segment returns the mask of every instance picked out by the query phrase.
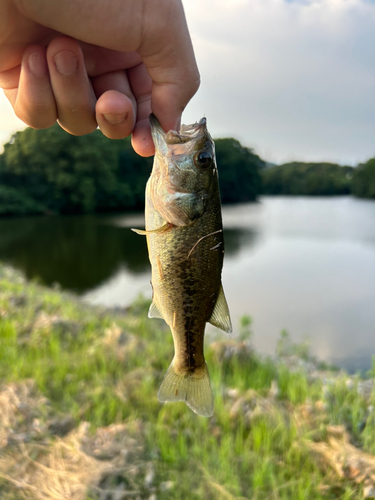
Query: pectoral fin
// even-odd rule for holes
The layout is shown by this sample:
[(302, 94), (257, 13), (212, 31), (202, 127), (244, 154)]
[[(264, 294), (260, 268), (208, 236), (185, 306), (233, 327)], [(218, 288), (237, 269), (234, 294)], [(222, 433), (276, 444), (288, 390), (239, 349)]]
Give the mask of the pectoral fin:
[(164, 319), (163, 316), (158, 307), (154, 301), (152, 301), (152, 302), (149, 309), (148, 316), (149, 318), (153, 318)]
[(167, 223), (162, 226), (159, 228), (152, 230), (143, 230), (132, 228), (130, 229), (134, 232), (140, 235), (146, 235), (156, 233), (162, 233), (168, 231), (173, 225), (167, 222)]
[(228, 333), (232, 333), (232, 326), (231, 322), (230, 315), (226, 299), (224, 293), (222, 285), (220, 285), (220, 289), (216, 303), (212, 314), (209, 321), (212, 325)]

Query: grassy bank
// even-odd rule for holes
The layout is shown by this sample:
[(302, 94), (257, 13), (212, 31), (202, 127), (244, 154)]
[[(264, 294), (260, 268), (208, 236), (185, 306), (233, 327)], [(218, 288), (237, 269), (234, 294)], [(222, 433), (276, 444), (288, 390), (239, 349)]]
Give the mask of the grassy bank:
[(0, 499), (5, 500), (31, 499), (118, 500), (127, 498), (156, 500), (173, 499), (358, 499), (375, 495), (375, 417), (372, 379), (366, 381), (317, 366), (302, 348), (291, 344), (286, 336), (280, 339), (277, 358), (270, 360), (254, 352), (249, 341), (251, 327), (245, 319), (238, 329), (239, 339), (212, 338), (205, 348), (215, 399), (215, 413), (211, 419), (198, 417), (182, 403), (162, 405), (157, 401), (157, 390), (173, 355), (172, 337), (162, 321), (147, 319), (148, 302), (139, 300), (126, 310), (112, 310), (89, 307), (72, 296), (27, 282), (13, 270), (0, 266)]

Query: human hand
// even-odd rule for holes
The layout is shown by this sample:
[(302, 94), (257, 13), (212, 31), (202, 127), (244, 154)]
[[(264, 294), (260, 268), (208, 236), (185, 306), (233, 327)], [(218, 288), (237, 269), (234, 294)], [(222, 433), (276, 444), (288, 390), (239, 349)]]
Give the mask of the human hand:
[(92, 132), (98, 126), (107, 137), (117, 139), (132, 135), (133, 148), (142, 156), (151, 156), (154, 152), (148, 120), (149, 113), (154, 113), (165, 130), (177, 129), (183, 109), (199, 87), (199, 76), (181, 2), (177, 0), (101, 0), (66, 0), (60, 3), (47, 0), (0, 0), (0, 84), (19, 118), (33, 128), (47, 128), (57, 120), (65, 130), (75, 135), (82, 135)]

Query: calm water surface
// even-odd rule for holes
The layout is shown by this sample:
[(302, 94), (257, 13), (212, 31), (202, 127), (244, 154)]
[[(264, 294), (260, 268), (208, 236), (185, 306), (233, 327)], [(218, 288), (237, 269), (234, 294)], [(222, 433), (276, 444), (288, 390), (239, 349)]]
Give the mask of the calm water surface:
[[(310, 337), (312, 352), (321, 359), (353, 370), (371, 368), (371, 355), (375, 353), (375, 202), (350, 198), (264, 197), (259, 203), (228, 206), (223, 209), (226, 245), (226, 254), (223, 275), (223, 283), (236, 331), (239, 318), (244, 314), (250, 314), (254, 321), (254, 344), (261, 352), (273, 354), (281, 329), (287, 329), (295, 342)], [(150, 271), (144, 238), (130, 231), (130, 227), (144, 228), (143, 215), (100, 216), (5, 219), (0, 220), (0, 259), (23, 271), (28, 278), (37, 278), (49, 285), (58, 282), (63, 288), (76, 292), (92, 303), (108, 305), (127, 305), (140, 293), (150, 297)]]

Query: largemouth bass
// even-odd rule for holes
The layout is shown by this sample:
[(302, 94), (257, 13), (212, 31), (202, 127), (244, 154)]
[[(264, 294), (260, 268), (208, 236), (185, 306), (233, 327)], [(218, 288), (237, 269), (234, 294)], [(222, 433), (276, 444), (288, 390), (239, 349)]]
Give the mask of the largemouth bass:
[(213, 400), (208, 371), (204, 356), (204, 333), (206, 321), (229, 333), (232, 329), (230, 317), (221, 282), (224, 248), (219, 187), (214, 143), (207, 129), (205, 118), (192, 125), (182, 126), (180, 131), (163, 132), (155, 116), (150, 115), (151, 130), (156, 150), (152, 172), (146, 187), (146, 231), (135, 230), (146, 235), (152, 271), (153, 300), (149, 312), (149, 318), (163, 318), (171, 329), (174, 341), (175, 355), (158, 392), (158, 398), (160, 402), (183, 401), (197, 414), (207, 416), (213, 415)]

